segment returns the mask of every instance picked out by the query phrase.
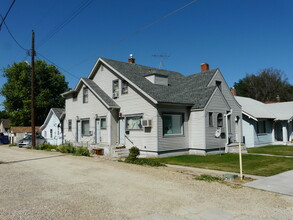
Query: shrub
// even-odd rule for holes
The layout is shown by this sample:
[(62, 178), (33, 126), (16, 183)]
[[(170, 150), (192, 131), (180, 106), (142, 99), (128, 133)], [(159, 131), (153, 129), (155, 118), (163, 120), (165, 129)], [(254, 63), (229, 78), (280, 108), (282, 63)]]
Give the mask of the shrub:
[(38, 150), (42, 150), (51, 151), (52, 149), (56, 149), (57, 147), (57, 146), (46, 143), (40, 145), (36, 145), (35, 149)]
[(126, 158), (124, 162), (129, 163), (141, 165), (155, 166), (156, 167), (161, 166), (165, 166), (165, 165), (155, 160), (146, 158), (137, 158), (140, 154), (139, 149), (137, 147), (133, 147), (129, 149), (129, 154), (127, 158)]
[(9, 147), (17, 146), (17, 144), (15, 143), (11, 143), (10, 145), (9, 143)]
[(59, 145), (56, 150), (62, 153), (74, 153), (76, 152), (76, 148), (70, 144), (62, 144), (64, 145)]
[(88, 149), (84, 147), (80, 147), (78, 148), (77, 148), (76, 152), (73, 154), (76, 156), (85, 156), (89, 157), (90, 155), (90, 153)]
[(128, 158), (133, 159), (138, 159), (136, 158), (140, 155), (139, 148), (135, 147), (132, 147), (129, 149), (129, 153)]

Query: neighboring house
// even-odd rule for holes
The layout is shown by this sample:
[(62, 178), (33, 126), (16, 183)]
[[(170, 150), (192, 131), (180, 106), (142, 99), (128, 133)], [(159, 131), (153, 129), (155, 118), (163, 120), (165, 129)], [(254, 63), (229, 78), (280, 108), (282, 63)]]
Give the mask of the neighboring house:
[(1, 119), (0, 122), (0, 133), (7, 134), (11, 133), (10, 132), (10, 120), (8, 119)]
[(202, 155), (229, 151), (230, 143), (242, 141), (241, 119), (242, 121), (241, 106), (237, 103), (219, 69), (209, 70), (208, 64), (202, 64), (200, 73), (186, 76), (176, 72), (139, 65), (135, 64), (135, 60), (131, 57), (127, 63), (104, 58), (99, 58), (87, 78), (81, 78), (75, 89), (62, 94), (66, 99), (64, 126), (64, 140), (77, 145), (92, 145), (103, 146), (124, 145), (128, 148), (136, 145), (140, 150), (141, 154), (151, 156), (160, 156), (184, 154), (198, 154)]
[(273, 129), (274, 139), (275, 142), (282, 142), (285, 144), (289, 142), (292, 142), (293, 138), (293, 101), (289, 101), (291, 102), (283, 102), (266, 104), (267, 108), (268, 109), (273, 112), (275, 116)]
[(40, 129), (42, 132), (42, 136), (45, 137), (47, 142), (53, 145), (58, 145), (62, 144), (62, 139), (63, 135), (62, 128), (62, 117), (64, 117), (65, 109), (59, 108), (51, 108), (46, 118), (44, 123), (41, 127)]
[(243, 124), (243, 137), (246, 147), (255, 147), (273, 144), (286, 144), (292, 140), (292, 134), (293, 102), (285, 102), (281, 103), (265, 104), (259, 101), (249, 98), (245, 97), (235, 96), (236, 99), (242, 107), (243, 119), (242, 126)]
[[(10, 143), (16, 143), (21, 139), (27, 136), (27, 135), (31, 135), (32, 133), (32, 128), (30, 127), (20, 127), (12, 126), (10, 132)], [(37, 132), (41, 131), (40, 130), (40, 127), (37, 127), (36, 125), (35, 130)]]

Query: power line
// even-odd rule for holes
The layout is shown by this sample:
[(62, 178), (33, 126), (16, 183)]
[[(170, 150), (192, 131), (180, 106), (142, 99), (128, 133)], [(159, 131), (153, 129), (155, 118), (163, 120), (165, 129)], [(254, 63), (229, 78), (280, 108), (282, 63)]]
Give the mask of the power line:
[[(108, 46), (101, 49), (100, 52), (105, 51), (123, 42), (140, 33), (144, 31), (158, 23), (159, 23), (169, 17), (180, 11), (194, 3), (199, 0), (192, 0), (192, 1), (183, 6), (182, 6), (167, 14), (152, 22), (135, 31), (123, 38), (113, 43)], [(97, 53), (93, 53), (95, 54), (92, 54), (77, 64), (69, 68), (70, 70), (86, 62), (94, 56), (96, 56)]]
[(73, 77), (77, 79), (80, 79), (80, 77), (75, 76), (75, 75), (63, 68), (59, 66), (55, 63), (43, 55), (38, 52), (37, 54), (42, 57), (46, 60), (60, 69), (67, 73)]
[(60, 31), (68, 24), (79, 14), (93, 2), (93, 0), (87, 0), (87, 1), (83, 3), (70, 15), (58, 26), (49, 33), (45, 39), (38, 47), (39, 48), (49, 41), (52, 37)]
[(26, 49), (18, 42), (9, 29), (5, 21), (4, 20), (3, 16), (0, 14), (0, 15), (5, 26), (7, 30), (11, 37), (18, 46), (22, 49), (26, 51), (28, 50)]
[(2, 24), (4, 23), (6, 18), (8, 15), (16, 0), (13, 0), (13, 1), (5, 15), (3, 19), (2, 17), (2, 21), (0, 25), (0, 32), (1, 30)]

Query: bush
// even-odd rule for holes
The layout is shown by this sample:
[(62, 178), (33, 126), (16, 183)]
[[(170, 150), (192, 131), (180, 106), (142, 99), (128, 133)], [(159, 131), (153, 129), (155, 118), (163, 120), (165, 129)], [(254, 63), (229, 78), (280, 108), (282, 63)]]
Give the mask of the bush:
[(76, 148), (73, 146), (69, 144), (62, 144), (64, 145), (59, 145), (56, 150), (62, 153), (74, 153), (76, 152)]
[(88, 149), (84, 147), (80, 147), (78, 148), (77, 148), (76, 152), (73, 154), (76, 156), (85, 156), (89, 157), (90, 155), (90, 153)]
[(138, 159), (136, 158), (140, 155), (139, 148), (135, 147), (132, 147), (129, 149), (129, 153), (128, 158), (133, 159)]
[(217, 182), (223, 182), (224, 180), (225, 179), (220, 177), (208, 175), (207, 174), (203, 174), (201, 175), (196, 177), (193, 179), (200, 180), (210, 182), (216, 181)]
[(46, 143), (40, 145), (36, 145), (35, 149), (38, 150), (42, 150), (51, 151), (52, 149), (56, 149), (57, 147), (57, 146)]
[(124, 162), (129, 163), (141, 165), (155, 166), (156, 167), (161, 166), (165, 166), (165, 165), (155, 160), (146, 158), (137, 158), (140, 154), (139, 149), (137, 147), (133, 147), (129, 149), (129, 154), (127, 158), (126, 158)]

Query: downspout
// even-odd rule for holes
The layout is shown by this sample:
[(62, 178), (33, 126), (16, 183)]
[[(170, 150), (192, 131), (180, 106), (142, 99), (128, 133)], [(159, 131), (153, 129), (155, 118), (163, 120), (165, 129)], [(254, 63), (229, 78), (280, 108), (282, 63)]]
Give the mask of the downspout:
[(228, 132), (229, 134), (228, 125), (228, 116), (230, 116), (232, 114), (233, 110), (232, 108), (229, 113), (223, 115), (226, 117), (226, 138), (225, 149), (225, 153), (228, 153), (228, 147), (229, 141), (229, 137)]

